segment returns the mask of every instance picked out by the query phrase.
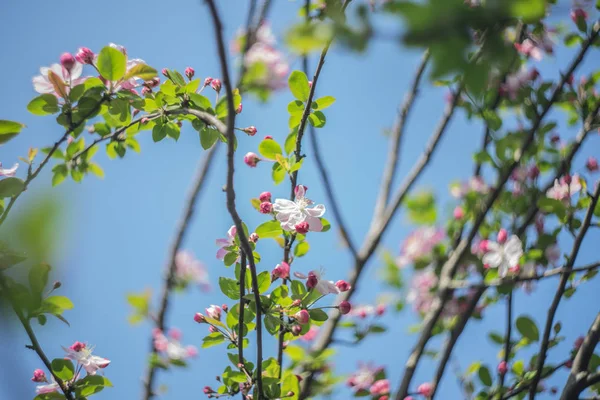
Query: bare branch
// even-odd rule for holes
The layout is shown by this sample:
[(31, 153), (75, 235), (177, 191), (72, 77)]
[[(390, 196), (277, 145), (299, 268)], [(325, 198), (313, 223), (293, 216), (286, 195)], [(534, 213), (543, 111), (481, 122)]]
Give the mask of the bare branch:
[[(538, 356), (536, 369), (537, 373), (533, 380), (532, 386), (530, 389), (530, 399), (533, 400), (536, 394), (537, 385), (540, 379), (540, 375), (546, 359), (551, 332), (555, 315), (567, 285), (569, 277), (584, 238), (590, 226), (596, 205), (600, 196), (600, 184), (598, 184), (595, 190), (585, 217), (579, 232), (576, 238), (570, 255), (567, 263), (564, 268), (559, 285), (549, 309), (543, 336)], [(586, 352), (580, 358), (578, 368), (586, 361)]]

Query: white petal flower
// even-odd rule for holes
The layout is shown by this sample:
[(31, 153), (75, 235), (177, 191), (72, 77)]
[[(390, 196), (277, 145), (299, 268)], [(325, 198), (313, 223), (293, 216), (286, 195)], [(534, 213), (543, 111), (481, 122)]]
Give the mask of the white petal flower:
[(276, 219), (279, 221), (282, 228), (287, 231), (294, 231), (297, 225), (303, 222), (307, 222), (309, 231), (320, 232), (323, 228), (321, 221), (319, 218), (323, 216), (326, 210), (325, 206), (321, 204), (309, 208), (313, 203), (313, 201), (305, 197), (305, 187), (299, 184), (296, 189), (296, 196), (295, 201), (284, 199), (276, 199), (273, 205), (273, 209), (276, 214)]
[(508, 273), (509, 269), (518, 265), (520, 257), (523, 255), (523, 248), (522, 243), (516, 235), (512, 235), (503, 245), (495, 242), (490, 241), (488, 244), (488, 250), (482, 259), (482, 262), (489, 267), (498, 269), (498, 275), (501, 277), (505, 277)]

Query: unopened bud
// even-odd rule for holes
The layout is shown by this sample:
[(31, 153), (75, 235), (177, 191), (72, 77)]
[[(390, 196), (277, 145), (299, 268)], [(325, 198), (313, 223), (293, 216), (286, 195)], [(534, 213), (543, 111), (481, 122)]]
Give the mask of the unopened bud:
[(186, 76), (189, 80), (191, 80), (195, 74), (195, 72), (193, 68), (189, 67), (187, 67), (184, 72)]
[(60, 62), (61, 64), (66, 70), (70, 72), (74, 66), (76, 62), (76, 60), (74, 56), (70, 53), (63, 53), (60, 58)]

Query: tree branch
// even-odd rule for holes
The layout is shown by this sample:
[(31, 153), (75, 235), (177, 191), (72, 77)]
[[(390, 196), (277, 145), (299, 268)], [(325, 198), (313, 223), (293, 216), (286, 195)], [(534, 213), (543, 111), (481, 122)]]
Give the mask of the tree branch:
[[(588, 209), (579, 232), (575, 240), (570, 256), (562, 274), (560, 282), (548, 312), (544, 333), (537, 359), (537, 374), (533, 379), (533, 383), (529, 395), (530, 400), (534, 400), (537, 390), (537, 385), (540, 379), (540, 375), (546, 359), (551, 332), (555, 315), (567, 285), (569, 277), (584, 238), (590, 226), (596, 205), (600, 196), (600, 184), (598, 184), (595, 190)], [(585, 354), (580, 359), (580, 364), (585, 362)]]
[(44, 352), (27, 318), (26, 318), (13, 297), (3, 275), (0, 272), (0, 286), (5, 294), (10, 303), (12, 308), (26, 332), (31, 342), (31, 347), (36, 353), (56, 382), (65, 396), (69, 400), (73, 400), (74, 396), (67, 384), (54, 373), (50, 361)]
[[(533, 385), (531, 380), (529, 383), (522, 385), (517, 388), (510, 391), (503, 395), (500, 400), (507, 400), (529, 389)], [(546, 378), (550, 376), (555, 372), (565, 367), (569, 360), (567, 360), (554, 367), (546, 373), (542, 374), (542, 378)]]
[(262, 399), (263, 395), (262, 372), (262, 307), (257, 279), (257, 274), (255, 262), (252, 250), (245, 232), (243, 228), (243, 223), (236, 209), (235, 201), (234, 178), (234, 160), (235, 150), (234, 145), (235, 135), (234, 131), (235, 115), (235, 109), (232, 95), (233, 91), (231, 83), (224, 40), (222, 32), (223, 28), (214, 0), (205, 0), (208, 6), (213, 20), (214, 29), (217, 42), (218, 55), (220, 60), (222, 76), (227, 96), (227, 107), (228, 109), (226, 131), (227, 143), (227, 180), (226, 187), (227, 207), (236, 227), (242, 250), (246, 253), (250, 266), (252, 281), (252, 287), (256, 304), (256, 322), (257, 344), (256, 377), (256, 382), (258, 394), (258, 400)]
[[(180, 249), (185, 237), (192, 219), (195, 209), (195, 205), (204, 185), (218, 147), (218, 142), (209, 150), (204, 158), (198, 166), (197, 171), (185, 204), (183, 213), (178, 225), (174, 239), (169, 249), (168, 262), (168, 268), (166, 272), (159, 304), (160, 304), (156, 321), (156, 327), (162, 331), (165, 331), (165, 322), (166, 316), (169, 306), (169, 299), (174, 283), (176, 268), (176, 256)], [(150, 399), (154, 394), (153, 386), (156, 371), (156, 367), (150, 363), (146, 372), (146, 377), (144, 380), (144, 399)], [(153, 340), (151, 340), (151, 354), (157, 354)]]

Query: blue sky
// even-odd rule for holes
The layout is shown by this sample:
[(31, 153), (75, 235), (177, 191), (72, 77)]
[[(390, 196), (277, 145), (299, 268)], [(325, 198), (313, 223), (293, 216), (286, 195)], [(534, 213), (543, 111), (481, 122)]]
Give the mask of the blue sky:
[[(58, 230), (52, 264), (63, 286), (60, 290), (74, 301), (76, 308), (66, 313), (71, 328), (55, 320), (37, 329), (43, 347), (51, 358), (63, 356), (60, 346), (79, 340), (95, 344), (97, 353), (113, 361), (105, 373), (116, 386), (94, 397), (100, 399), (139, 399), (149, 340), (150, 325), (131, 326), (126, 322), (130, 310), (125, 300), (126, 294), (152, 288), (157, 296), (169, 245), (196, 165), (203, 153), (195, 130), (185, 125), (179, 143), (167, 140), (155, 145), (146, 131), (140, 134), (142, 154), (129, 154), (122, 160), (109, 160), (101, 150), (95, 157), (107, 173), (104, 181), (89, 176), (81, 185), (69, 181), (51, 190), (49, 168), (44, 171), (14, 209), (15, 214), (24, 212), (38, 195), (62, 203), (65, 226)], [(202, 2), (189, 0), (175, 2), (106, 0), (100, 3), (70, 1), (52, 2), (3, 2), (0, 6), (0, 43), (4, 56), (0, 74), (4, 77), (0, 102), (0, 118), (23, 122), (28, 126), (18, 138), (0, 148), (0, 161), (10, 166), (32, 146), (46, 147), (62, 134), (52, 117), (36, 117), (28, 113), (25, 106), (35, 95), (30, 81), (40, 67), (57, 62), (61, 53), (85, 46), (97, 51), (111, 41), (127, 47), (130, 57), (141, 58), (158, 69), (194, 67), (198, 76), (220, 76), (208, 12)], [(318, 134), (341, 207), (355, 242), (360, 243), (369, 226), (387, 146), (383, 131), (391, 125), (420, 56), (420, 52), (401, 48), (390, 40), (376, 40), (366, 53), (359, 55), (334, 46), (327, 59), (316, 94), (334, 96), (338, 100), (327, 112), (327, 125)], [(267, 106), (245, 98), (244, 111), (238, 118), (239, 126), (255, 125), (260, 132), (254, 137), (239, 137), (236, 183), (239, 212), (249, 226), (256, 226), (265, 218), (251, 208), (249, 199), (268, 189), (277, 197), (287, 197), (288, 182), (273, 188), (267, 164), (251, 170), (242, 163), (243, 153), (256, 150), (261, 137), (267, 134), (282, 142), (288, 133), (286, 104), (292, 99), (290, 93), (280, 93)], [(221, 188), (225, 181), (225, 158), (221, 149), (184, 246), (207, 264), (213, 283), (220, 274), (232, 274), (215, 257), (214, 239), (224, 236), (231, 223)], [(418, 186), (435, 190), (446, 216), (454, 206), (446, 188), (451, 181), (468, 176), (472, 170), (471, 154), (480, 143), (481, 125), (470, 123), (459, 113)], [(340, 373), (351, 373), (359, 359), (386, 365), (394, 387), (416, 336), (407, 332), (417, 319), (408, 309), (401, 314), (391, 314), (384, 318), (390, 333), (365, 340), (359, 348), (341, 348), (334, 364)], [(0, 399), (32, 399), (35, 385), (28, 381), (33, 369), (41, 366), (34, 353), (24, 348), (28, 340), (20, 327), (7, 324), (0, 332), (0, 352), (5, 366), (0, 375)], [(204, 385), (216, 385), (214, 378), (228, 362), (220, 347), (202, 350), (189, 369), (159, 372), (159, 383), (169, 386), (164, 399), (196, 399)], [(421, 93), (411, 117), (400, 165), (399, 179), (405, 175), (422, 150), (444, 107), (445, 89), (427, 86)], [(600, 296), (593, 283), (582, 288), (575, 297), (562, 303), (558, 313), (567, 341), (549, 353), (550, 361), (562, 361), (575, 338), (586, 330), (596, 313)], [(464, 370), (472, 360), (482, 360), (494, 368), (498, 350), (487, 338), (488, 330), (503, 330), (504, 306), (487, 310), (484, 322), (471, 323), (456, 347), (456, 359)], [(194, 290), (174, 296), (167, 324), (183, 329), (185, 343), (200, 345), (207, 328), (194, 323), (191, 316), (211, 304), (228, 302), (216, 289), (207, 294)], [(304, 272), (323, 265), (329, 279), (345, 279), (352, 264), (333, 229), (310, 240), (311, 252), (292, 267)], [(530, 313), (541, 327), (557, 281), (549, 280), (531, 295), (517, 294), (515, 314)], [(373, 304), (382, 290), (377, 278), (378, 257), (369, 263), (355, 301)], [(276, 33), (283, 32), (295, 19), (299, 1), (275, 1), (270, 20)], [(229, 40), (245, 19), (245, 1), (219, 1)], [(309, 186), (309, 197), (320, 203), (327, 203), (307, 145), (307, 157), (298, 182)], [(412, 227), (400, 212), (384, 237), (383, 246), (395, 253)], [(257, 247), (263, 258), (260, 268), (270, 270), (283, 256), (276, 244), (263, 240)], [(560, 48), (554, 57), (538, 67), (544, 76), (557, 76), (557, 69), (569, 62), (571, 52)], [(447, 374), (441, 390), (444, 399), (461, 398), (452, 372)], [(600, 239), (598, 232), (591, 232), (577, 264), (596, 261), (591, 245)], [(435, 363), (428, 360), (419, 367), (414, 384), (431, 379)], [(583, 155), (598, 154), (600, 138), (593, 134), (576, 168), (581, 170)], [(275, 356), (275, 342), (265, 343), (266, 355)], [(291, 56), (293, 69), (301, 69), (300, 60)], [(599, 59), (597, 53), (588, 60), (586, 69)], [(333, 398), (347, 398), (347, 391), (341, 390)], [(562, 137), (574, 133), (561, 127)], [(558, 384), (564, 382), (566, 372), (561, 372)]]

